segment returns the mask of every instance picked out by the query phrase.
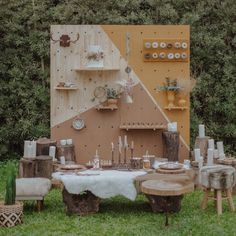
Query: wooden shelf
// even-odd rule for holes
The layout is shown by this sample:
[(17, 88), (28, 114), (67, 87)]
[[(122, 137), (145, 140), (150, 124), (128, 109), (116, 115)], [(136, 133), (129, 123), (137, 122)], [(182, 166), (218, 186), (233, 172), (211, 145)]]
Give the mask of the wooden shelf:
[(185, 107), (166, 107), (163, 109), (170, 110), (185, 110), (189, 108)]
[(118, 71), (121, 69), (119, 68), (111, 68), (99, 67), (95, 68), (97, 67), (83, 67), (81, 68), (77, 68), (73, 70), (78, 71)]
[(119, 107), (115, 105), (111, 106), (107, 106), (99, 105), (95, 108), (98, 110), (117, 110), (118, 108)]
[(166, 125), (122, 125), (118, 128), (123, 129), (124, 129), (128, 131), (129, 130), (153, 130), (166, 129)]
[(68, 90), (66, 91), (73, 90), (78, 90), (78, 87), (54, 87), (55, 90)]

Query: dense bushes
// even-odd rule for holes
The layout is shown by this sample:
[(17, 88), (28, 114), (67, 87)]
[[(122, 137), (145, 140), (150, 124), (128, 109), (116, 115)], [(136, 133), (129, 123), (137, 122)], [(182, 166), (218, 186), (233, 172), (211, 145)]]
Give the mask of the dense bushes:
[(96, 0), (73, 0), (69, 1), (61, 0), (46, 0), (42, 1), (36, 0), (2, 0), (0, 4), (0, 127), (0, 155), (1, 159), (17, 156), (22, 152), (23, 139), (49, 135), (49, 47), (49, 32), (51, 24), (191, 24), (191, 70), (193, 75), (198, 78), (198, 84), (192, 95), (192, 121), (191, 133), (194, 138), (198, 121), (207, 124), (208, 134), (215, 138), (224, 140), (232, 152), (236, 152), (236, 49), (236, 5), (234, 0), (196, 0), (192, 1), (182, 0), (175, 1), (167, 0), (106, 0), (98, 4)]

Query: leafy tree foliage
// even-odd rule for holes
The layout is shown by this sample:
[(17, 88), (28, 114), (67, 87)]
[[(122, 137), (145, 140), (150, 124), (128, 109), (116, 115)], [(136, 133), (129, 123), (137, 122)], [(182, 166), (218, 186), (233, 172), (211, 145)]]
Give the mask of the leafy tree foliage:
[(22, 152), (23, 140), (36, 137), (49, 135), (49, 69), (50, 65), (49, 56), (49, 32), (51, 24), (191, 24), (191, 74), (199, 80), (197, 86), (192, 94), (191, 127), (192, 138), (196, 138), (197, 124), (201, 122), (206, 124), (208, 134), (216, 139), (223, 139), (231, 153), (236, 151), (236, 34), (236, 5), (235, 0), (180, 0), (176, 1), (168, 0), (106, 0), (99, 2), (92, 0), (6, 0), (1, 0), (0, 5), (0, 128), (0, 155), (1, 159), (17, 156)]

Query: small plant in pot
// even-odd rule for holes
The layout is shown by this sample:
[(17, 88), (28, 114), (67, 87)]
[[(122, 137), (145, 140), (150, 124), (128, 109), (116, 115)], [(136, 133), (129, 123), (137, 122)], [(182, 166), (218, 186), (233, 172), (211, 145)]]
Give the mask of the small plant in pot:
[(109, 106), (117, 106), (118, 101), (120, 94), (113, 88), (106, 88), (107, 104)]
[(15, 201), (16, 195), (16, 170), (14, 165), (8, 164), (7, 169), (6, 191), (5, 197), (5, 201), (0, 201), (0, 226), (7, 227), (12, 227), (18, 224), (22, 224), (23, 208), (23, 204), (24, 203)]
[(169, 108), (176, 106), (174, 105), (175, 99), (175, 95), (182, 89), (178, 84), (177, 79), (172, 80), (168, 77), (166, 77), (166, 81), (163, 86), (158, 87), (158, 91), (166, 91), (167, 95), (168, 105)]

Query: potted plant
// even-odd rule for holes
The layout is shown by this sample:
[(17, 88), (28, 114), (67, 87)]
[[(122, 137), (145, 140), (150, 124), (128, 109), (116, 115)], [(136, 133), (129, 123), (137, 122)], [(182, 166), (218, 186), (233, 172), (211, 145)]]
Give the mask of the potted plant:
[(175, 98), (176, 93), (180, 91), (181, 89), (181, 88), (178, 84), (177, 79), (172, 80), (168, 77), (166, 77), (166, 81), (163, 86), (158, 87), (158, 91), (166, 91), (167, 95), (168, 105), (169, 108), (171, 108), (175, 106), (174, 104)]
[(118, 100), (118, 99), (120, 95), (114, 88), (106, 88), (106, 89), (107, 105), (110, 106), (117, 106)]
[(23, 209), (23, 203), (21, 202), (17, 202), (15, 201), (16, 195), (16, 172), (15, 167), (9, 164), (8, 163), (7, 170), (6, 191), (5, 197), (5, 201), (0, 202), (0, 226), (7, 227), (12, 227), (18, 224), (22, 223)]

